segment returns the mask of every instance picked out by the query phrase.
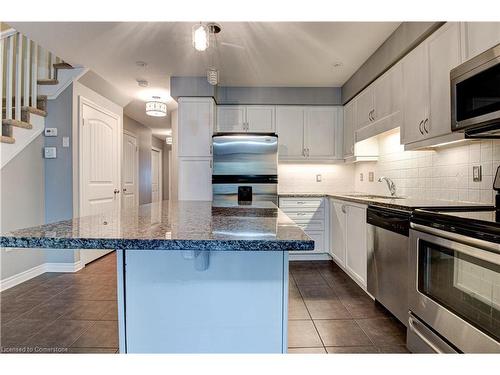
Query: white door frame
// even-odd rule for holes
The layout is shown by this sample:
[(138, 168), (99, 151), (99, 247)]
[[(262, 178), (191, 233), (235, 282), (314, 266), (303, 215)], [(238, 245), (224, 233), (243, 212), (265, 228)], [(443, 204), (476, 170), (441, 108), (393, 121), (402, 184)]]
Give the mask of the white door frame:
[(123, 144), (120, 128), (120, 116), (104, 108), (92, 101), (80, 95), (79, 100), (78, 127), (78, 145), (79, 143), (78, 151), (79, 159), (78, 157), (79, 192), (78, 203), (79, 201), (78, 209), (79, 215), (81, 215), (83, 204), (83, 171), (80, 167), (83, 159), (83, 146), (82, 148), (83, 137), (81, 137), (83, 124), (83, 106), (86, 105), (111, 117), (117, 120), (118, 126), (116, 130), (117, 132), (116, 137), (120, 140), (117, 144), (118, 150), (118, 159), (117, 180), (121, 186), (121, 172), (122, 165), (121, 161), (122, 155), (121, 149)]
[[(136, 173), (135, 200), (136, 205), (139, 205), (139, 151), (138, 138), (135, 133), (125, 129), (123, 129), (123, 134), (126, 134), (136, 139), (136, 149), (135, 153), (136, 165)], [(123, 169), (123, 160), (121, 160), (121, 166)], [(121, 187), (123, 190), (123, 181), (121, 181)], [(123, 158), (123, 149), (121, 157)], [(123, 143), (123, 135), (122, 137), (122, 145)]]
[(163, 159), (163, 153), (162, 149), (152, 146), (151, 149), (155, 151), (159, 152), (159, 168), (160, 172), (159, 177), (159, 195), (160, 201), (163, 201)]

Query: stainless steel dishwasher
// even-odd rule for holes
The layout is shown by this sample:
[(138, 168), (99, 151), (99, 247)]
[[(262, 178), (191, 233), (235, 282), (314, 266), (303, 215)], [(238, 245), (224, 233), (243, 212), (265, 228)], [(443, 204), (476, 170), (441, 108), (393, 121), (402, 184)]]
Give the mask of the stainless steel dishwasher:
[(408, 270), (409, 248), (409, 227), (411, 212), (374, 206), (369, 206), (367, 210), (368, 236), (368, 261), (367, 284), (368, 292), (406, 326), (408, 325)]

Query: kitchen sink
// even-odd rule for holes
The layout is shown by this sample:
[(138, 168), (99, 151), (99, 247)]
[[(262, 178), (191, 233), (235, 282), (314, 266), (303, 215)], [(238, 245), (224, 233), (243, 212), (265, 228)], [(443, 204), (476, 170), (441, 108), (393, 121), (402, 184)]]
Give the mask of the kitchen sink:
[(347, 196), (355, 198), (377, 199), (404, 199), (404, 197), (396, 196), (385, 196), (381, 195), (365, 194), (349, 194), (351, 195), (347, 195)]

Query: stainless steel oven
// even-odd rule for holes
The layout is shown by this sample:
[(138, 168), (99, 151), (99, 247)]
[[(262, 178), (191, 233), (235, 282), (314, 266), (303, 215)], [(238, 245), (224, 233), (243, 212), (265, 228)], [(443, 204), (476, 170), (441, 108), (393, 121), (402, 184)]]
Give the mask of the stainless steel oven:
[(452, 103), (451, 104), (451, 131), (464, 131), (468, 138), (500, 138), (500, 45), (497, 45), (453, 69), (450, 74)]
[(408, 346), (410, 350), (426, 352), (418, 349), (418, 343), (428, 348), (430, 352), (500, 353), (500, 244), (411, 222), (410, 235), (409, 282), (409, 307)]

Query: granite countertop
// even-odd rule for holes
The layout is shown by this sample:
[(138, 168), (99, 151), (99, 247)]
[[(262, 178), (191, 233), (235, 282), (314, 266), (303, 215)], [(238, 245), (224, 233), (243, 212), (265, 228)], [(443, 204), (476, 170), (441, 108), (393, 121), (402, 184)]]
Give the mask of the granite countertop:
[(164, 201), (97, 215), (83, 217), (10, 232), (2, 235), (0, 241), (1, 247), (64, 249), (185, 250), (268, 251), (305, 251), (314, 249), (314, 242), (290, 219), (271, 202), (256, 202), (250, 205), (242, 205), (213, 202)]
[(423, 199), (402, 197), (400, 198), (394, 198), (379, 196), (373, 193), (372, 197), (367, 197), (370, 193), (351, 192), (353, 193), (289, 193), (279, 194), (280, 197), (291, 197), (295, 198), (304, 197), (329, 197), (356, 203), (397, 209), (411, 211), (417, 208), (432, 208), (465, 207), (492, 207), (492, 205), (460, 201), (452, 201), (432, 199)]

